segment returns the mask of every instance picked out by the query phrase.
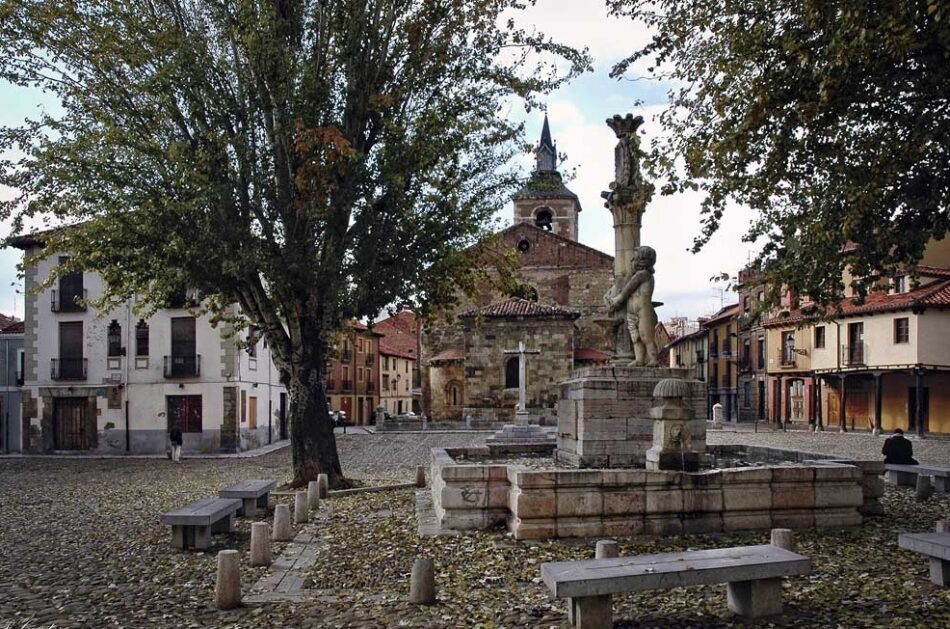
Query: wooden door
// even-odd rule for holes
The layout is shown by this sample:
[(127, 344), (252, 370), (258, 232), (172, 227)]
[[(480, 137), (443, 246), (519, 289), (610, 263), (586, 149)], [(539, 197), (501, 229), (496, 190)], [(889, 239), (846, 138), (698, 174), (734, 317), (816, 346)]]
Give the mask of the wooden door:
[(176, 422), (183, 432), (202, 432), (202, 397), (198, 395), (179, 395), (175, 396), (167, 396), (167, 425), (170, 429)]
[(248, 413), (249, 429), (257, 429), (257, 405), (258, 399), (254, 396), (250, 396), (248, 400)]
[(789, 386), (790, 412), (790, 421), (803, 421), (805, 417), (805, 389), (803, 380), (792, 380)]
[[(917, 399), (915, 387), (908, 387), (908, 430), (916, 431)], [(921, 391), (921, 398), (922, 402), (921, 409), (921, 414), (922, 424), (925, 432), (929, 429), (929, 388), (923, 387)]]
[(54, 450), (84, 450), (89, 449), (87, 426), (88, 418), (87, 398), (54, 398)]

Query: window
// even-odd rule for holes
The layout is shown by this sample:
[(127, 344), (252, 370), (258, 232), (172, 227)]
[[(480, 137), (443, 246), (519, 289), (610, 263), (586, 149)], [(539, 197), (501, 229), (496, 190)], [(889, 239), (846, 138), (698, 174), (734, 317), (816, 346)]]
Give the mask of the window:
[(257, 344), (259, 337), (259, 329), (255, 326), (250, 326), (248, 330), (247, 339), (247, 353), (249, 357), (256, 358), (257, 356)]
[(766, 369), (765, 350), (765, 339), (760, 337), (757, 341), (758, 369)]
[[(78, 312), (85, 311), (86, 307), (80, 303), (85, 297), (85, 292), (83, 282), (83, 273), (80, 271), (73, 271), (60, 276), (58, 284), (58, 293), (54, 291), (53, 298), (53, 310), (59, 312)], [(68, 263), (69, 259), (66, 255), (59, 258), (59, 264), (64, 265)]]
[(135, 333), (136, 343), (136, 356), (149, 356), (149, 326), (144, 320), (140, 320), (137, 324)]
[(825, 331), (825, 326), (817, 326), (814, 330), (814, 345), (816, 349), (825, 348), (826, 344)]
[(757, 298), (760, 303), (765, 301), (765, 295), (764, 291), (759, 291), (757, 297)]
[(752, 404), (752, 383), (748, 381), (743, 383), (743, 406), (746, 408), (750, 408)]
[(360, 353), (364, 353), (364, 343), (363, 339), (358, 339), (357, 342), (357, 351)]
[(407, 375), (409, 372), (409, 361), (405, 361), (404, 366), (404, 371)]
[(389, 379), (389, 375), (387, 374), (383, 374), (382, 377), (382, 391), (386, 391), (390, 390)]
[(199, 361), (196, 351), (196, 321), (194, 317), (176, 317), (171, 319), (171, 355), (166, 361), (166, 374), (173, 377), (180, 376), (199, 376)]
[(783, 365), (794, 365), (796, 361), (795, 358), (796, 354), (795, 349), (795, 335), (794, 331), (782, 332), (781, 363)]
[(449, 384), (446, 397), (447, 397), (448, 401), (451, 406), (459, 406), (461, 403), (460, 386), (455, 382)]
[(902, 275), (893, 277), (893, 293), (902, 293), (906, 292), (906, 277)]
[(894, 320), (894, 344), (909, 343), (909, 318), (898, 318)]
[(505, 388), (511, 389), (514, 388), (519, 388), (520, 378), (519, 357), (510, 357), (505, 364)]
[(745, 296), (743, 300), (743, 312), (748, 313), (750, 309), (750, 300), (748, 296)]
[(364, 378), (364, 372), (362, 367), (358, 367), (357, 370), (357, 381), (359, 382), (363, 382)]
[(121, 326), (116, 320), (112, 320), (107, 329), (107, 355), (110, 357), (117, 357), (122, 355), (122, 345), (121, 347), (122, 335)]
[(54, 364), (54, 378), (65, 379), (82, 379), (86, 377), (85, 370), (85, 360), (83, 356), (83, 322), (59, 322), (59, 354), (58, 363)]

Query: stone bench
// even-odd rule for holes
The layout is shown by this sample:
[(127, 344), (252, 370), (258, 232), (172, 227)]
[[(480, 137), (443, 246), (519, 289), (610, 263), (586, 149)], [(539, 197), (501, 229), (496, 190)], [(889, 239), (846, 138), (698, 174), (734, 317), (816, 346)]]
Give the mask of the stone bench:
[(917, 465), (885, 464), (885, 471), (888, 483), (895, 485), (912, 487), (916, 485), (917, 476), (921, 474), (933, 477), (935, 490), (939, 492), (950, 492), (950, 468), (928, 465)]
[(772, 545), (753, 546), (576, 561), (543, 563), (541, 570), (543, 580), (555, 597), (568, 599), (568, 617), (576, 629), (603, 629), (612, 627), (612, 594), (617, 593), (718, 583), (727, 583), (727, 603), (730, 610), (749, 619), (782, 613), (781, 579), (786, 576), (808, 574), (811, 570), (811, 559)]
[(899, 535), (899, 546), (904, 549), (923, 554), (930, 558), (930, 577), (933, 584), (945, 587), (950, 586), (950, 533), (939, 532), (937, 533), (904, 533)]
[(237, 514), (246, 517), (255, 517), (258, 508), (267, 509), (269, 492), (276, 487), (276, 481), (268, 479), (261, 479), (257, 480), (245, 480), (228, 487), (218, 492), (221, 498), (241, 499), (242, 505)]
[(196, 549), (206, 549), (210, 547), (212, 533), (224, 533), (233, 531), (235, 513), (243, 506), (241, 500), (226, 498), (206, 498), (198, 500), (178, 509), (162, 514), (160, 523), (172, 526), (172, 546), (183, 549), (192, 546)]

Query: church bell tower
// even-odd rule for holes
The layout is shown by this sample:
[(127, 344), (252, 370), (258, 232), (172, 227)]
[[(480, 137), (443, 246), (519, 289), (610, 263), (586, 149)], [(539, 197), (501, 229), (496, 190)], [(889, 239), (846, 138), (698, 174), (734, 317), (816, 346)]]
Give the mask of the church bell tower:
[(548, 118), (545, 114), (542, 132), (536, 153), (536, 167), (523, 187), (513, 196), (515, 224), (527, 223), (574, 241), (578, 240), (578, 215), (581, 209), (578, 197), (564, 185), (560, 174), (557, 169), (557, 154), (556, 145), (552, 140)]

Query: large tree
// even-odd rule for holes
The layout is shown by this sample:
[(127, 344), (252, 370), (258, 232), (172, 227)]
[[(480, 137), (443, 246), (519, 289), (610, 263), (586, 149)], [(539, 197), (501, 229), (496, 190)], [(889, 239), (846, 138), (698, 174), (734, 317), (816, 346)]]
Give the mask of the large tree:
[(722, 3), (699, 0), (607, 0), (612, 10), (646, 23), (655, 35), (646, 45), (614, 69), (615, 76), (648, 66), (647, 75), (671, 82), (670, 105), (660, 117), (664, 133), (653, 145), (649, 160), (654, 173), (666, 180), (665, 194), (698, 188), (705, 192), (704, 223), (694, 248), (702, 248), (717, 229), (728, 202), (742, 203), (758, 212), (746, 239), (763, 243), (762, 257), (774, 286), (785, 283), (827, 304), (835, 303), (842, 291), (842, 266), (850, 263), (863, 291), (873, 278), (919, 261), (928, 240), (945, 236), (950, 214), (950, 4), (939, 0), (730, 0)]
[(201, 293), (203, 307), (220, 318), (235, 317), (232, 304), (262, 332), (288, 392), (295, 484), (327, 472), (335, 484), (342, 476), (323, 385), (334, 336), (349, 318), (373, 317), (389, 304), (411, 302), (421, 307), (451, 299), (457, 285), (473, 281), (464, 248), (478, 242), (515, 180), (510, 160), (523, 147), (522, 128), (499, 115), (502, 104), (523, 100), (528, 103), (589, 66), (587, 55), (516, 27), (508, 19), (525, 6), (521, 0), (71, 0), (1, 0), (0, 5), (0, 65), (6, 81), (43, 90), (60, 103), (50, 114), (0, 133), (0, 150), (7, 150), (0, 183), (19, 192), (0, 208), (21, 227), (23, 219), (45, 216), (74, 226), (46, 234), (47, 251), (71, 251), (69, 266), (99, 271), (109, 286), (101, 308), (135, 296), (141, 308), (156, 307), (183, 285)]

